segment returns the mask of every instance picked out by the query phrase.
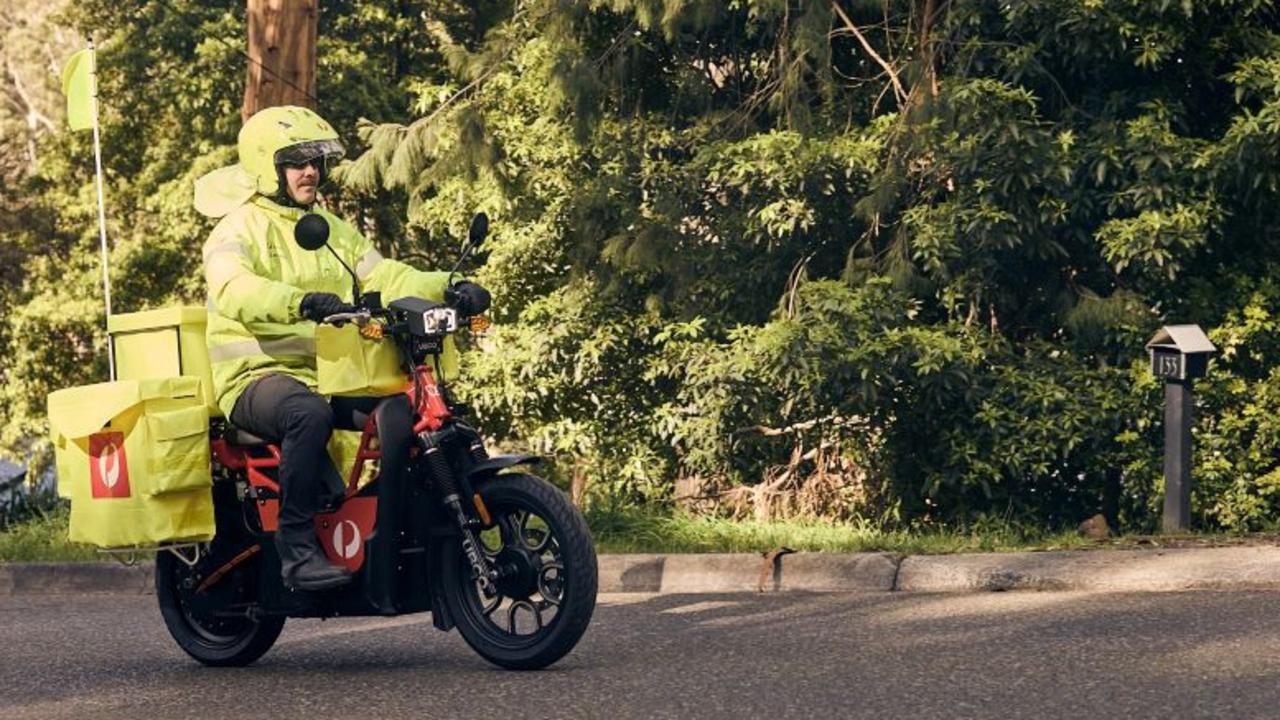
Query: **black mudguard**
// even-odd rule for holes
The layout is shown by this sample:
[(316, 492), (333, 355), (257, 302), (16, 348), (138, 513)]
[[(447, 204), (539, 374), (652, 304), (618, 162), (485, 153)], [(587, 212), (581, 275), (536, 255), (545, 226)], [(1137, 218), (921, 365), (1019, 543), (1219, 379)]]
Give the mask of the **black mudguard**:
[(469, 479), (473, 484), (484, 480), (494, 475), (501, 470), (518, 465), (527, 464), (538, 464), (544, 460), (541, 456), (529, 454), (507, 454), (490, 457), (472, 466), (467, 474)]

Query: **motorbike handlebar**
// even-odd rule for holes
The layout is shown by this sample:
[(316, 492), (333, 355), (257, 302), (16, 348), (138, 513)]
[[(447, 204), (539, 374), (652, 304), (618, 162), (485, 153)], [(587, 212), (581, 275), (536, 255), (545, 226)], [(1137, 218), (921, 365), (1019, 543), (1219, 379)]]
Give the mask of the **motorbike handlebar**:
[(362, 327), (370, 322), (373, 316), (368, 310), (357, 310), (349, 312), (337, 313), (325, 317), (321, 322), (325, 324), (331, 324), (339, 327), (348, 322), (354, 322), (357, 326)]
[(446, 291), (444, 303), (422, 298), (408, 297), (394, 301), (386, 308), (359, 303), (347, 311), (329, 315), (322, 319), (322, 323), (340, 327), (350, 322), (363, 329), (372, 323), (382, 323), (386, 332), (396, 333), (406, 332), (409, 336), (422, 338), (443, 336), (471, 326), (472, 317), (461, 310), (460, 295), (450, 288)]

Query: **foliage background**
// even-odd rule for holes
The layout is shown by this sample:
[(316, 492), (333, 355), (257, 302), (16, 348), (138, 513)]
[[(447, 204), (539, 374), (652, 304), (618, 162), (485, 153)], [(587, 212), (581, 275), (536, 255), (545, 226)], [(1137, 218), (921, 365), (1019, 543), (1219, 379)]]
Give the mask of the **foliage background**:
[[(885, 527), (1017, 520), (1063, 528), (1099, 511), (1131, 531), (1154, 528), (1160, 499), (1160, 385), (1147, 377), (1141, 345), (1164, 322), (1199, 322), (1222, 350), (1198, 388), (1195, 523), (1235, 531), (1272, 526), (1280, 499), (1277, 247), (1280, 243), (1280, 16), (1267, 0), (1035, 0), (959, 3), (942, 0), (491, 0), (483, 3), (328, 1), (321, 3), (318, 108), (341, 129), (352, 150), (327, 197), (392, 255), (435, 267), (447, 263), (471, 212), (488, 211), (495, 229), (475, 276), (495, 291), (497, 327), (467, 359), (465, 391), (498, 441), (554, 454), (557, 478), (579, 501), (604, 507), (679, 502), (709, 514), (834, 517)], [(0, 106), (0, 445), (10, 457), (45, 457), (43, 405), (47, 391), (104, 377), (90, 140), (60, 130), (56, 70), (88, 31), (99, 41), (115, 302), (120, 311), (202, 299), (198, 249), (209, 226), (189, 206), (193, 178), (231, 160), (243, 85), (244, 7), (177, 0), (86, 0), (63, 8), (22, 0), (0, 13), (7, 104)]]

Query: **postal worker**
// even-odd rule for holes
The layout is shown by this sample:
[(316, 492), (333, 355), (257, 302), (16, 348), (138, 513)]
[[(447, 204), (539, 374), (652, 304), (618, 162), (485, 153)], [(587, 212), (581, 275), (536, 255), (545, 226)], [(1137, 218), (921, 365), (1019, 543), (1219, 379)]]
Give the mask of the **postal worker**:
[[(403, 470), (412, 433), (412, 414), (407, 397), (327, 399), (316, 393), (315, 327), (327, 316), (353, 309), (352, 279), (335, 254), (354, 270), (362, 292), (379, 292), (387, 301), (410, 295), (442, 302), (449, 273), (421, 271), (383, 256), (354, 227), (317, 204), (317, 191), (344, 149), (333, 127), (314, 112), (298, 106), (264, 108), (245, 123), (238, 136), (238, 164), (207, 174), (196, 183), (195, 206), (202, 214), (220, 219), (202, 249), (208, 295), (207, 341), (218, 405), (234, 425), (282, 446), (278, 480), (282, 491), (275, 542), (285, 586), (302, 590), (321, 590), (339, 586), (352, 579), (348, 570), (330, 563), (315, 534), (315, 513), (341, 502), (344, 486), (325, 449), (335, 426), (358, 429), (370, 412), (377, 414), (383, 458), (379, 469), (383, 480), (394, 481)], [(329, 244), (335, 253), (304, 251), (294, 240), (294, 226), (307, 212), (322, 216), (330, 226)], [(489, 292), (471, 282), (455, 283), (460, 309), (470, 314), (482, 313), (489, 305)], [(389, 597), (370, 599), (389, 613)]]

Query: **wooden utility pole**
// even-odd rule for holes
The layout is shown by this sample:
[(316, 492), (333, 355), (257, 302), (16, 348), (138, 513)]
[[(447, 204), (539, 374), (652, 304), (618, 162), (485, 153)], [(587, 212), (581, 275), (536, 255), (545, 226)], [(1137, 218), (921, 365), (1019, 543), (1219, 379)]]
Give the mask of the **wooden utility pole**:
[(314, 109), (316, 66), (316, 50), (319, 0), (248, 0), (248, 53), (252, 61), (248, 63), (245, 92), (242, 108), (242, 120), (246, 120), (262, 108), (284, 105), (298, 105)]

